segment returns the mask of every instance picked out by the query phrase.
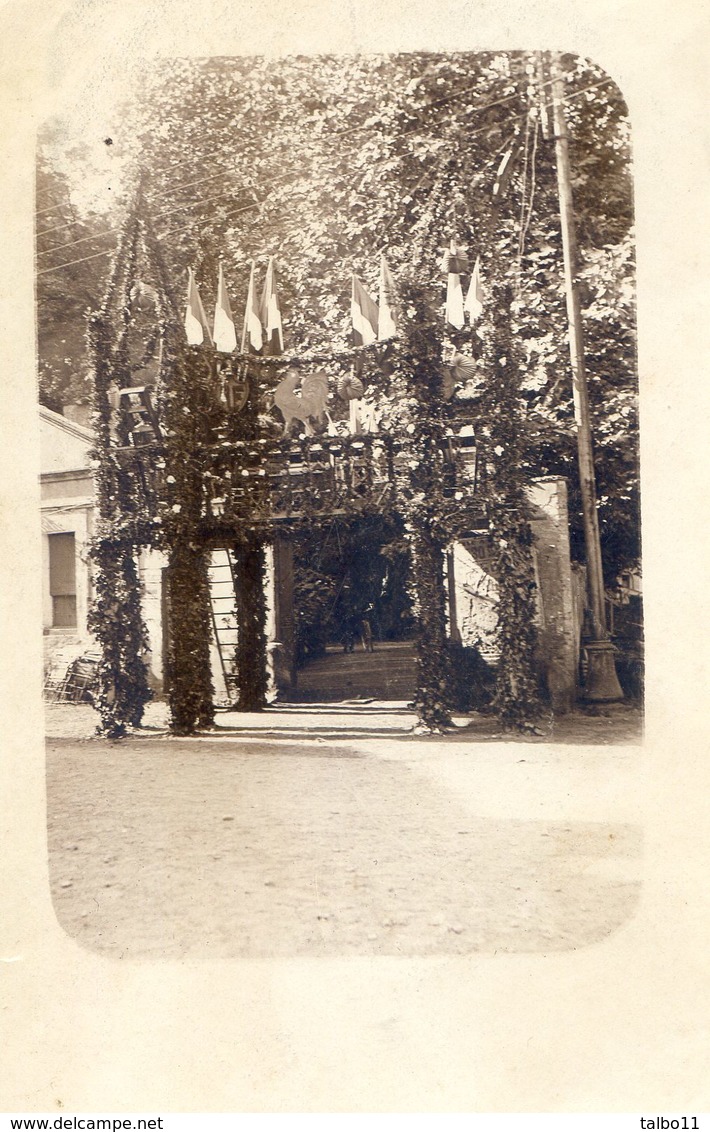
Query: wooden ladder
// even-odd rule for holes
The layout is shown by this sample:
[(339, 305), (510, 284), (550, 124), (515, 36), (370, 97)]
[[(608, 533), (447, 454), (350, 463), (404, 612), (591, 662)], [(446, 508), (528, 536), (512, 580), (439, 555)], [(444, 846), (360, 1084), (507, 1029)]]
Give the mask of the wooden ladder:
[(235, 668), (235, 652), (238, 636), (234, 564), (233, 552), (228, 549), (213, 549), (208, 566), (208, 576), (210, 595), (210, 609), (214, 638), (218, 654), (228, 702), (235, 703), (238, 696), (238, 686)]

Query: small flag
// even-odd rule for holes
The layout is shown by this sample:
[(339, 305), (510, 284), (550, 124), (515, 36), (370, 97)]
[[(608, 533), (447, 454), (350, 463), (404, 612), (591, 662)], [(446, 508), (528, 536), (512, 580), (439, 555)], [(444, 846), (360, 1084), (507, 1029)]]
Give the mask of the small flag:
[(459, 273), (449, 272), (447, 280), (447, 287), (445, 313), (446, 321), (455, 328), (462, 329), (465, 324), (463, 292)]
[(379, 311), (377, 337), (381, 342), (396, 336), (397, 330), (395, 310), (396, 300), (394, 280), (384, 255), (381, 255), (380, 264), (379, 296)]
[(471, 323), (480, 317), (483, 311), (483, 295), (480, 276), (480, 258), (477, 258), (475, 263), (466, 298), (464, 305), (464, 311), (468, 313)]
[(283, 352), (283, 340), (282, 323), (278, 295), (275, 270), (273, 257), (270, 257), (267, 269), (260, 307), (260, 317), (265, 336), (263, 349), (265, 354), (270, 355), (278, 354)]
[(214, 329), (213, 333), (215, 345), (217, 350), (224, 353), (232, 353), (236, 348), (237, 340), (235, 327), (221, 263), (219, 269), (217, 297), (214, 316)]
[(520, 147), (520, 141), (514, 140), (504, 155), (499, 165), (496, 176), (492, 192), (492, 196), (495, 201), (499, 201), (506, 192), (512, 171), (515, 158)]
[(206, 316), (192, 268), (190, 268), (189, 273), (186, 310), (184, 324), (189, 345), (200, 345), (206, 340), (213, 346), (211, 334), (207, 322)]
[(256, 297), (255, 288), (255, 266), (252, 260), (245, 313), (241, 348), (243, 353), (249, 350), (256, 353), (261, 352), (263, 345), (263, 335), (259, 307)]
[(369, 345), (376, 341), (379, 317), (378, 307), (355, 274), (352, 274), (352, 293), (351, 308), (353, 345)]

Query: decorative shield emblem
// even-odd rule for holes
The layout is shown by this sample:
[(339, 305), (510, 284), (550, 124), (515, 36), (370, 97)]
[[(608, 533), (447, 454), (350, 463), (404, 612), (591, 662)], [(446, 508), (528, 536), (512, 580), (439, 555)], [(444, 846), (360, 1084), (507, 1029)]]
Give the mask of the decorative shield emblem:
[(238, 359), (232, 363), (231, 370), (224, 364), (221, 370), (221, 399), (231, 412), (240, 412), (244, 407), (248, 399), (250, 390), (248, 364), (247, 360)]

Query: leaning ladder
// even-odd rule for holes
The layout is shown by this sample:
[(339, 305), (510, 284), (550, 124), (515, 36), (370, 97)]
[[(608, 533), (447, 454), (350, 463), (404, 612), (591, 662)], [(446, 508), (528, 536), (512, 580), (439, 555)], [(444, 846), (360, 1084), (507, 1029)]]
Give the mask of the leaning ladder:
[(235, 669), (235, 658), (238, 633), (235, 581), (235, 564), (232, 551), (228, 549), (217, 549), (212, 552), (208, 568), (211, 618), (215, 642), (223, 675), (227, 701), (234, 704), (238, 697), (238, 684)]

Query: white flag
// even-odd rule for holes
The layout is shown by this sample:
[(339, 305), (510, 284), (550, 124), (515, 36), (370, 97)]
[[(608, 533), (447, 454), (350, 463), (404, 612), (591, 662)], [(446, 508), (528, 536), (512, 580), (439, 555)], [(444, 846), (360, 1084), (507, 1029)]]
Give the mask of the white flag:
[(463, 292), (459, 273), (449, 272), (447, 279), (447, 287), (445, 316), (448, 323), (458, 329), (462, 329), (465, 324)]
[(218, 289), (214, 317), (214, 341), (217, 350), (224, 353), (231, 353), (235, 350), (237, 342), (235, 327), (221, 263), (219, 267)]
[(212, 340), (203, 306), (197, 285), (194, 278), (193, 271), (190, 267), (189, 273), (186, 310), (184, 324), (187, 338), (189, 345), (201, 345), (206, 338), (212, 346)]
[(283, 332), (276, 277), (274, 258), (269, 258), (260, 308), (260, 317), (265, 334), (264, 347), (264, 353), (268, 355), (275, 355), (283, 352)]
[(483, 293), (481, 285), (480, 272), (480, 258), (477, 258), (475, 264), (464, 306), (464, 310), (468, 313), (472, 322), (481, 316), (483, 309)]
[(247, 349), (257, 353), (261, 352), (263, 345), (263, 334), (259, 306), (255, 290), (255, 266), (252, 260), (251, 271), (246, 306), (242, 350)]
[(397, 332), (395, 313), (395, 292), (394, 281), (384, 255), (381, 255), (380, 265), (378, 331), (377, 337), (381, 342), (396, 336)]

